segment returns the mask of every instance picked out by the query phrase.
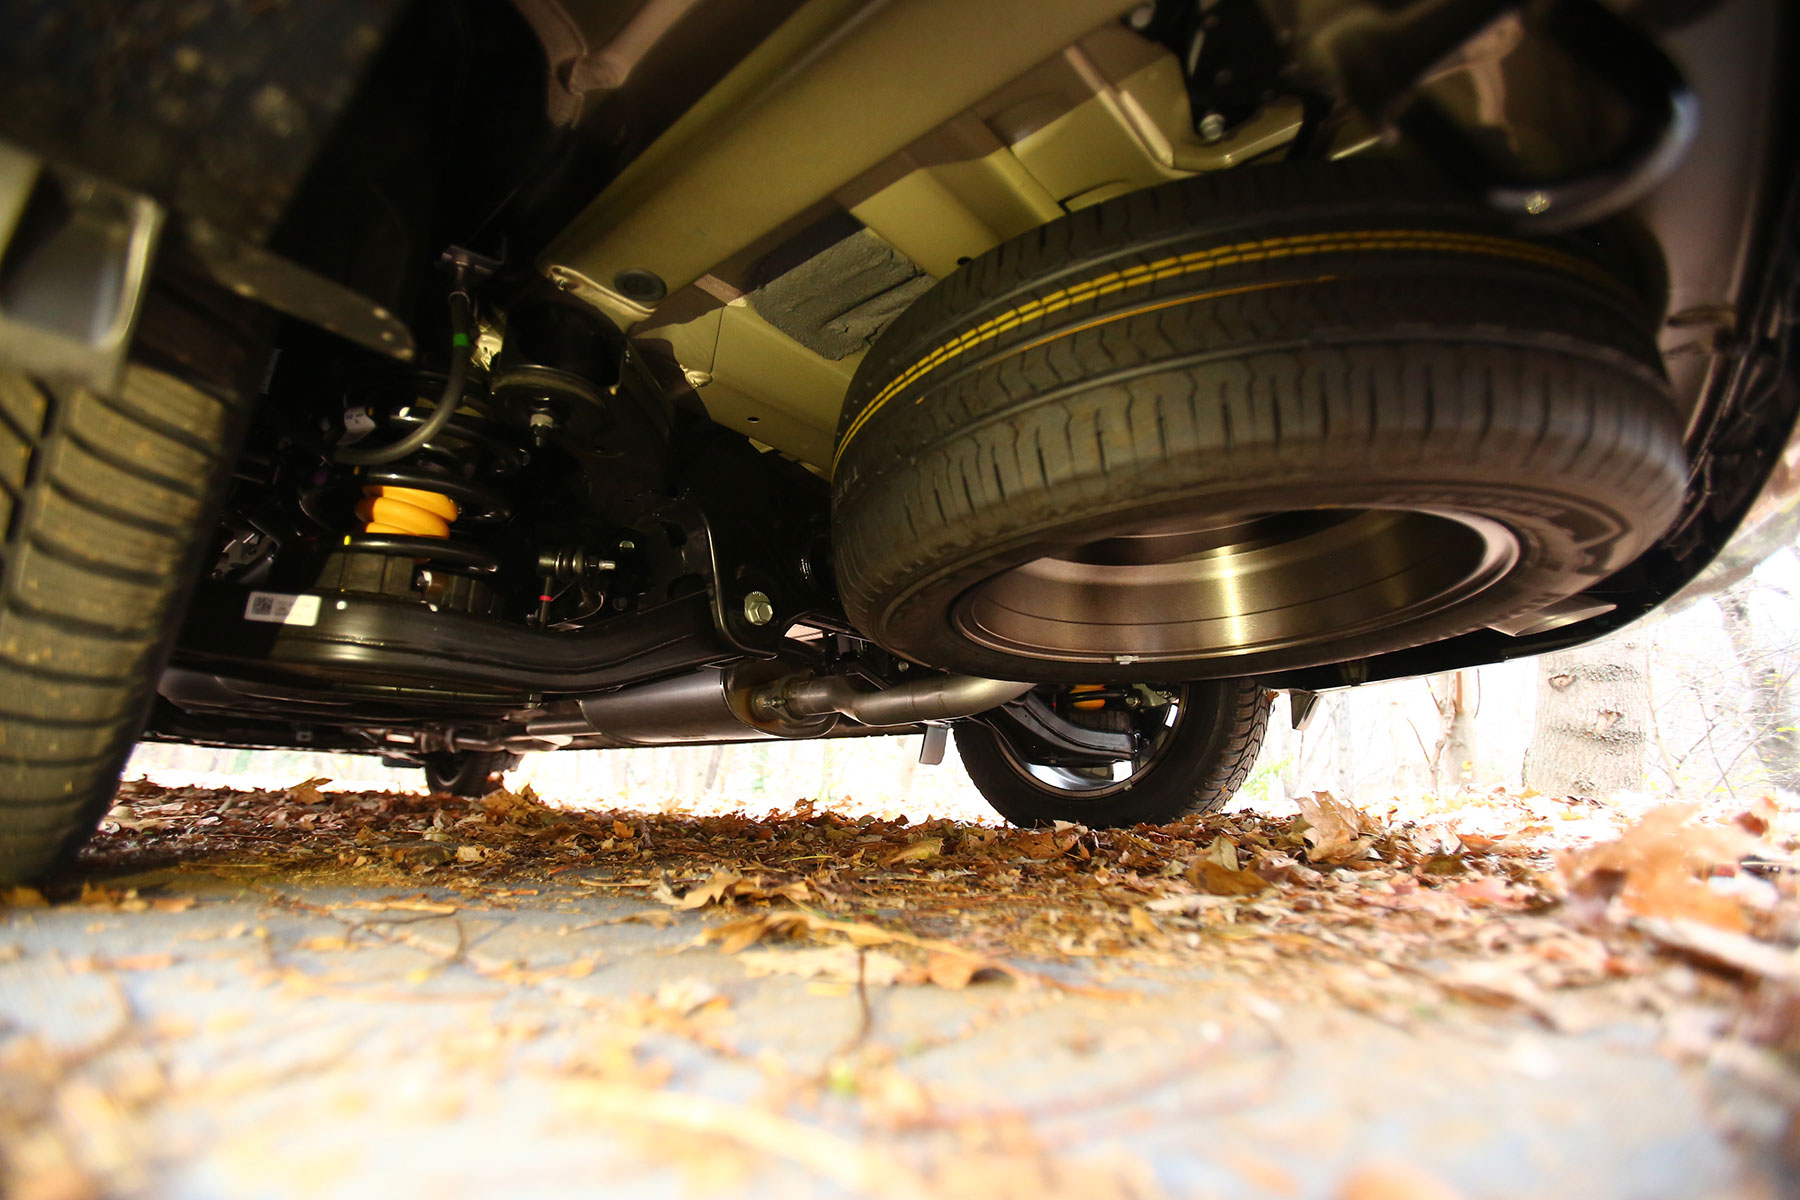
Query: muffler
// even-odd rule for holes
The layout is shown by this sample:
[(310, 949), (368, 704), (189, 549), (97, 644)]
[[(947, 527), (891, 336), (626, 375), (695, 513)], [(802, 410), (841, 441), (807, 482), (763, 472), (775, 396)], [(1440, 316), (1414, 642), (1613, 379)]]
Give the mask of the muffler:
[(815, 677), (774, 662), (759, 659), (723, 668), (706, 668), (683, 676), (586, 697), (576, 701), (577, 712), (530, 721), (520, 742), (546, 742), (617, 748), (821, 737), (834, 733), (845, 715), (864, 727), (895, 728), (973, 715), (1017, 698), (1035, 685), (958, 676), (929, 676), (884, 689), (860, 686), (846, 677)]

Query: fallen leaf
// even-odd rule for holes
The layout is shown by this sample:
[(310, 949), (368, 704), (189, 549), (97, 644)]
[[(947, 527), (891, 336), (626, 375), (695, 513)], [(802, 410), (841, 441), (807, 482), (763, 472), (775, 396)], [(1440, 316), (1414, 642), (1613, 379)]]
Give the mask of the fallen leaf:
[(658, 1008), (679, 1017), (687, 1017), (704, 1008), (711, 1007), (722, 1008), (729, 1005), (729, 999), (713, 985), (697, 977), (690, 976), (660, 984), (652, 1000)]
[(1146, 903), (1144, 907), (1148, 912), (1164, 914), (1194, 914), (1207, 910), (1230, 905), (1234, 902), (1228, 897), (1206, 894), (1202, 895), (1177, 895), (1161, 897)]
[(904, 862), (920, 861), (936, 857), (942, 852), (944, 838), (933, 836), (919, 839), (906, 847), (885, 857), (882, 861), (883, 865), (892, 865)]
[(0, 906), (16, 908), (40, 908), (49, 906), (45, 896), (35, 888), (21, 885), (0, 892)]
[(75, 974), (84, 974), (99, 971), (150, 971), (166, 969), (174, 965), (178, 960), (174, 955), (163, 953), (130, 955), (113, 958), (87, 957), (69, 959), (66, 969)]
[(666, 928), (676, 923), (678, 919), (673, 913), (658, 910), (636, 912), (585, 924), (576, 928), (584, 929), (593, 927), (639, 923), (651, 925), (657, 928)]
[(1336, 1200), (1462, 1200), (1462, 1194), (1434, 1174), (1413, 1165), (1395, 1162), (1371, 1164), (1358, 1169), (1344, 1179), (1336, 1194)]
[(387, 901), (381, 906), (393, 910), (442, 915), (448, 915), (456, 913), (461, 910), (454, 904), (430, 900), (420, 897)]
[(1766, 834), (1780, 813), (1780, 809), (1773, 798), (1765, 795), (1757, 799), (1751, 806), (1734, 817), (1734, 824), (1754, 836), (1760, 837)]
[(1022, 831), (1011, 838), (1011, 847), (1024, 857), (1043, 861), (1057, 857), (1069, 850), (1078, 840), (1078, 835), (1071, 833), (1059, 834), (1054, 829)]
[(1295, 798), (1306, 824), (1302, 832), (1309, 860), (1315, 863), (1347, 863), (1370, 858), (1373, 838), (1364, 835), (1372, 832), (1366, 817), (1358, 810), (1339, 800), (1326, 791)]
[(1632, 921), (1631, 926), (1664, 945), (1710, 963), (1724, 966), (1742, 973), (1790, 985), (1800, 986), (1800, 952), (1785, 950), (1732, 931), (1694, 920), (1671, 920), (1645, 917)]
[(721, 951), (726, 954), (735, 954), (767, 938), (800, 935), (810, 928), (811, 922), (805, 913), (782, 912), (778, 913), (759, 913), (705, 930), (698, 937), (697, 944), (719, 943)]
[(688, 889), (683, 895), (676, 897), (665, 887), (661, 887), (654, 894), (656, 898), (680, 910), (691, 911), (712, 903), (721, 903), (743, 878), (737, 871), (719, 870), (703, 882)]
[(906, 967), (901, 960), (890, 953), (845, 945), (794, 950), (747, 950), (736, 956), (753, 978), (778, 974), (855, 984), (860, 977), (868, 986), (886, 986), (894, 984)]
[(1510, 881), (1498, 876), (1477, 876), (1452, 885), (1447, 889), (1449, 893), (1471, 904), (1479, 906), (1498, 906), (1516, 908), (1521, 906), (1522, 900), (1515, 887)]
[(1216, 836), (1202, 853), (1201, 860), (1217, 864), (1229, 871), (1236, 872), (1240, 867), (1237, 845), (1222, 834)]
[(979, 960), (964, 956), (934, 951), (928, 956), (925, 968), (926, 976), (932, 984), (950, 990), (960, 990), (966, 987), (984, 966)]
[(1244, 896), (1253, 895), (1268, 889), (1271, 885), (1256, 873), (1226, 867), (1209, 858), (1197, 859), (1186, 873), (1188, 880), (1203, 891), (1220, 896)]
[(287, 795), (296, 803), (311, 805), (324, 803), (324, 798), (319, 790), (319, 786), (333, 781), (328, 777), (315, 777), (307, 780), (288, 789)]
[(1758, 843), (1740, 830), (1693, 824), (1694, 805), (1668, 805), (1651, 811), (1612, 842), (1557, 856), (1557, 878), (1570, 902), (1590, 919), (1604, 915), (1615, 901), (1627, 914), (1644, 917), (1697, 921), (1739, 933), (1747, 927), (1740, 902), (1707, 887), (1701, 878), (1719, 864), (1735, 864), (1740, 856), (1753, 852)]
[(1292, 884), (1313, 885), (1324, 879), (1320, 872), (1300, 862), (1288, 854), (1278, 851), (1266, 850), (1258, 853), (1250, 868), (1257, 875), (1271, 884)]

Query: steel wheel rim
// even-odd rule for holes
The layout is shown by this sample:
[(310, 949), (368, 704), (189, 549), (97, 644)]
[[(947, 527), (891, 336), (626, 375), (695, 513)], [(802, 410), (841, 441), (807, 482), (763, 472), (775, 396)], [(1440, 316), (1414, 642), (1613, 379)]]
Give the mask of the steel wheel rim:
[[(1114, 764), (1114, 779), (1104, 781), (1080, 774), (1072, 768), (1028, 762), (1017, 753), (1004, 737), (996, 737), (1003, 758), (1032, 786), (1059, 796), (1073, 795), (1082, 800), (1104, 799), (1126, 789), (1154, 767), (1174, 744), (1176, 731), (1187, 710), (1187, 688), (1172, 690), (1170, 703), (1163, 708), (1164, 716), (1161, 728), (1154, 741), (1128, 762), (1122, 761)], [(1118, 772), (1118, 767), (1128, 768), (1122, 776)]]
[(1034, 659), (1125, 663), (1207, 659), (1309, 646), (1418, 620), (1467, 602), (1503, 578), (1519, 559), (1518, 537), (1496, 521), (1468, 514), (1414, 510), (1338, 508), (1242, 516), (1184, 518), (1062, 549), (996, 575), (964, 593), (951, 617), (965, 637), (992, 650)]

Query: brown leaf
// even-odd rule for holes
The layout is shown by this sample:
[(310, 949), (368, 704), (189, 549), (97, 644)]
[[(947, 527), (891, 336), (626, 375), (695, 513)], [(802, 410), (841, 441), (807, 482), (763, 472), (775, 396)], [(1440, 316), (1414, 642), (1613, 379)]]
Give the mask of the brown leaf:
[(1269, 888), (1269, 883), (1253, 872), (1228, 868), (1209, 858), (1200, 858), (1187, 871), (1188, 880), (1203, 891), (1220, 896), (1243, 896), (1254, 895)]
[(904, 862), (920, 861), (936, 857), (941, 853), (944, 841), (942, 837), (934, 836), (919, 839), (900, 850), (890, 854), (880, 861), (886, 866)]
[(800, 912), (757, 913), (704, 931), (697, 940), (698, 945), (718, 941), (722, 953), (735, 954), (767, 938), (800, 936), (809, 931), (812, 924), (811, 918)]
[(1724, 966), (1744, 974), (1800, 987), (1800, 955), (1709, 924), (1691, 920), (1667, 920), (1652, 918), (1638, 918), (1631, 925), (1664, 945), (1710, 963)]
[(69, 960), (68, 969), (73, 973), (86, 973), (99, 970), (136, 971), (151, 971), (167, 969), (179, 961), (174, 955), (165, 953), (128, 955), (114, 958), (83, 958)]
[(731, 1000), (711, 984), (697, 977), (690, 976), (662, 983), (657, 989), (653, 1001), (657, 1007), (678, 1017), (687, 1017), (705, 1008), (728, 1008)]
[(753, 977), (782, 974), (842, 983), (857, 983), (859, 976), (868, 986), (889, 986), (896, 981), (905, 968), (900, 959), (884, 951), (862, 949), (848, 944), (795, 950), (747, 950), (736, 956)]
[(1736, 933), (1747, 927), (1739, 901), (1708, 888), (1701, 878), (1717, 865), (1732, 863), (1758, 846), (1754, 839), (1739, 830), (1692, 824), (1694, 805), (1670, 805), (1651, 811), (1614, 841), (1557, 857), (1558, 879), (1572, 904), (1598, 915), (1614, 902), (1634, 916), (1698, 921)]
[(1221, 833), (1215, 837), (1202, 853), (1201, 858), (1214, 863), (1230, 871), (1236, 872), (1241, 868), (1236, 844)]
[(1056, 831), (1047, 829), (1021, 832), (1010, 838), (1011, 847), (1024, 857), (1040, 860), (1047, 860), (1060, 856), (1073, 846), (1078, 839), (1078, 835), (1072, 833), (1059, 835)]
[(1371, 857), (1372, 837), (1364, 836), (1375, 832), (1361, 812), (1325, 791), (1295, 798), (1307, 826), (1302, 832), (1309, 860), (1316, 863), (1349, 863)]
[(1781, 811), (1771, 796), (1762, 796), (1749, 807), (1734, 818), (1734, 824), (1754, 836), (1762, 836), (1766, 834)]
[(319, 790), (319, 786), (333, 781), (328, 777), (315, 777), (307, 780), (288, 789), (287, 796), (298, 804), (315, 805), (324, 803), (324, 798)]
[(934, 950), (928, 956), (925, 968), (927, 978), (932, 984), (950, 990), (960, 990), (966, 987), (985, 964), (976, 958)]
[(1360, 1168), (1342, 1180), (1335, 1200), (1462, 1200), (1462, 1194), (1436, 1176), (1410, 1164), (1398, 1163), (1377, 1163)]
[(457, 905), (429, 900), (421, 897), (386, 901), (382, 906), (388, 909), (439, 915), (449, 915), (460, 911)]
[(703, 882), (691, 888), (682, 896), (666, 902), (683, 911), (695, 910), (711, 903), (723, 902), (743, 877), (737, 871), (719, 870)]
[(16, 908), (39, 908), (49, 906), (45, 896), (35, 888), (21, 885), (0, 891), (0, 906)]
[(1279, 851), (1266, 850), (1258, 853), (1250, 869), (1261, 878), (1272, 884), (1317, 884), (1323, 877), (1320, 872), (1301, 863), (1290, 855)]
[(1521, 906), (1522, 897), (1515, 892), (1515, 886), (1509, 881), (1499, 876), (1478, 876), (1456, 884), (1447, 890), (1452, 894), (1472, 905), (1516, 908)]

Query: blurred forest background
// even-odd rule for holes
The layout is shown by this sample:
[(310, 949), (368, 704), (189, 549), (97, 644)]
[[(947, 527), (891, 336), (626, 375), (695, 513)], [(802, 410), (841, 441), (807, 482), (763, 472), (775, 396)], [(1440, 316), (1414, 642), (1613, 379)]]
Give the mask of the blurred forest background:
[[(1429, 794), (1531, 787), (1548, 793), (1605, 796), (1634, 791), (1679, 800), (1745, 799), (1777, 790), (1800, 791), (1800, 719), (1794, 711), (1795, 673), (1800, 670), (1800, 559), (1786, 530), (1773, 556), (1728, 557), (1659, 614), (1597, 644), (1544, 657), (1324, 694), (1304, 729), (1293, 729), (1286, 700), (1277, 701), (1259, 762), (1235, 804), (1276, 809), (1294, 795), (1324, 790), (1362, 805)], [(990, 815), (951, 751), (942, 766), (919, 766), (917, 736), (684, 748), (532, 754), (507, 780), (514, 790), (528, 783), (545, 799), (567, 804), (704, 811), (789, 809), (802, 800), (861, 813), (978, 819)], [(423, 791), (422, 772), (385, 768), (373, 757), (225, 750), (144, 744), (134, 757), (125, 777), (280, 789), (319, 776), (341, 789)]]

